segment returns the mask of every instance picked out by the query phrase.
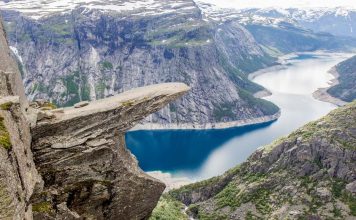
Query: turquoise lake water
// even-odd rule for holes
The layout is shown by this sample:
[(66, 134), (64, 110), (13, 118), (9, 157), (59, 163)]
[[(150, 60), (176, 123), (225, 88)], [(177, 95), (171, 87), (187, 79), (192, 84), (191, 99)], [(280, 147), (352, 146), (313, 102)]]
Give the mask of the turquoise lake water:
[(304, 53), (292, 58), (285, 59), (283, 68), (270, 70), (254, 78), (253, 81), (263, 86), (274, 94), (266, 98), (281, 107), (281, 117), (274, 122), (250, 126), (216, 130), (167, 130), (145, 131), (132, 131), (127, 134), (127, 146), (138, 159), (140, 167), (145, 171), (162, 171), (178, 177), (187, 177), (193, 180), (199, 180), (218, 175), (246, 160), (257, 148), (270, 143), (274, 140), (287, 134), (310, 121), (315, 120), (326, 114), (336, 107), (332, 104), (319, 101), (312, 97), (312, 93), (319, 88), (327, 86), (329, 81), (334, 78), (327, 72), (336, 64), (348, 58), (350, 54), (310, 53)]

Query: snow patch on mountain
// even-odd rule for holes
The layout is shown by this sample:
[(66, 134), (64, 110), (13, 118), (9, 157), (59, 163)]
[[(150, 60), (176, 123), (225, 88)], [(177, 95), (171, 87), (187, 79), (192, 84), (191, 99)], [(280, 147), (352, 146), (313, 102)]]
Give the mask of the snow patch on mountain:
[(134, 15), (155, 15), (173, 12), (177, 10), (190, 10), (194, 5), (194, 1), (180, 0), (170, 0), (166, 1), (160, 0), (110, 0), (106, 1), (102, 0), (44, 0), (40, 1), (36, 0), (20, 0), (14, 1), (4, 0), (0, 0), (0, 9), (5, 10), (11, 10), (18, 11), (25, 15), (34, 19), (39, 19), (55, 13), (63, 13), (68, 12), (76, 8), (81, 7), (86, 8), (85, 12), (94, 9), (104, 11), (127, 12), (138, 12)]

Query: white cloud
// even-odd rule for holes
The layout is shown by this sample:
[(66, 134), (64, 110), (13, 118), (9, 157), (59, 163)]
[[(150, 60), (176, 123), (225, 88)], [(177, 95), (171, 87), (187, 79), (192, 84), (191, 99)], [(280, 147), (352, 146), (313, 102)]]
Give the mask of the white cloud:
[(200, 0), (198, 1), (214, 4), (221, 7), (228, 8), (266, 8), (270, 7), (289, 8), (306, 8), (327, 7), (331, 8), (334, 7), (344, 7), (356, 9), (356, 0)]

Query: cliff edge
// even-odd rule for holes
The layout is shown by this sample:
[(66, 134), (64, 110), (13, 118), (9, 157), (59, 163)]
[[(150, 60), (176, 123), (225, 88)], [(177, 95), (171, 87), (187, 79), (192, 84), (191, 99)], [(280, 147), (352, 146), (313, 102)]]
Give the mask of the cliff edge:
[(170, 83), (155, 85), (134, 89), (112, 97), (93, 102), (81, 102), (70, 108), (57, 109), (50, 103), (40, 99), (34, 103), (28, 103), (24, 91), (19, 69), (10, 52), (2, 24), (0, 28), (0, 163), (0, 219), (147, 219), (166, 186), (163, 183), (147, 175), (138, 167), (136, 159), (127, 149), (125, 145), (125, 132), (131, 128), (139, 121), (181, 96), (188, 91), (189, 87), (181, 83)]

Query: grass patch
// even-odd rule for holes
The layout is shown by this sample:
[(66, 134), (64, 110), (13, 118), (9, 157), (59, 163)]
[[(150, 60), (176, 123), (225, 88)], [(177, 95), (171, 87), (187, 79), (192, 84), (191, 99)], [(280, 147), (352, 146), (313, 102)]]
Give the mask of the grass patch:
[(0, 105), (0, 107), (1, 110), (6, 110), (6, 111), (10, 110), (13, 104), (12, 102), (7, 102)]
[(218, 209), (228, 206), (232, 208), (238, 207), (240, 204), (238, 200), (237, 199), (237, 195), (238, 195), (240, 191), (235, 185), (233, 182), (231, 182), (219, 193), (215, 196), (216, 202), (218, 206)]
[(153, 211), (151, 216), (148, 220), (188, 220), (188, 216), (183, 212), (184, 209), (184, 205), (170, 196), (166, 194), (164, 194), (160, 199), (156, 207)]
[(53, 211), (53, 208), (51, 203), (49, 202), (39, 202), (41, 203), (33, 204), (32, 209), (35, 212), (45, 213), (49, 213)]
[(7, 150), (10, 150), (12, 148), (12, 144), (11, 144), (9, 132), (7, 130), (4, 123), (4, 118), (2, 117), (0, 117), (0, 145)]

